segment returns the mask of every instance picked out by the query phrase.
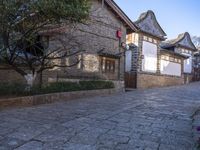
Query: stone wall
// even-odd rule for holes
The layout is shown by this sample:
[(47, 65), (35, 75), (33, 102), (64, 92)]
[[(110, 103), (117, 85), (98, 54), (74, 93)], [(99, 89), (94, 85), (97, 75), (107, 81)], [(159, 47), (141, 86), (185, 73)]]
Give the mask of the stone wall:
[[(77, 30), (74, 31), (73, 34), (76, 38), (76, 41), (81, 44), (81, 49), (85, 50), (81, 55), (82, 62), (78, 65), (71, 68), (62, 68), (60, 71), (58, 68), (58, 75), (62, 77), (69, 78), (86, 78), (110, 80), (124, 80), (124, 72), (125, 66), (124, 59), (124, 55), (119, 59), (115, 59), (115, 73), (103, 73), (101, 69), (101, 58), (98, 54), (99, 51), (103, 49), (106, 52), (114, 54), (118, 54), (122, 52), (121, 43), (126, 41), (126, 28), (120, 19), (116, 17), (116, 15), (108, 8), (106, 4), (103, 7), (101, 1), (96, 0), (92, 0), (91, 3), (92, 3), (91, 12), (91, 17), (85, 26), (82, 24), (77, 26)], [(54, 41), (50, 43), (50, 48), (54, 48), (60, 44), (60, 43)], [(120, 39), (116, 37), (116, 32), (120, 29), (122, 32), (122, 38)], [(65, 41), (66, 36), (68, 32), (67, 28), (65, 32), (67, 33), (63, 32), (62, 39)]]
[(0, 69), (0, 83), (6, 83), (4, 82), (9, 83), (20, 83), (18, 82), (22, 83), (25, 83), (25, 81), (23, 77), (19, 74), (13, 70), (9, 69)]
[(169, 76), (163, 75), (159, 75), (143, 73), (138, 73), (137, 80), (137, 88), (141, 89), (146, 88), (158, 87), (171, 86), (176, 85), (180, 85), (184, 84), (184, 78), (182, 77)]

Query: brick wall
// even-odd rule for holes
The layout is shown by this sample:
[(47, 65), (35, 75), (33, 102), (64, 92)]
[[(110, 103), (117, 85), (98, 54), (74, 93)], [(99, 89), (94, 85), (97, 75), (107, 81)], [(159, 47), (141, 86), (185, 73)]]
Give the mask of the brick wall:
[(182, 77), (178, 77), (162, 75), (148, 74), (142, 73), (138, 73), (137, 80), (137, 88), (147, 88), (158, 87), (171, 86), (176, 85), (180, 85), (184, 84), (184, 79)]

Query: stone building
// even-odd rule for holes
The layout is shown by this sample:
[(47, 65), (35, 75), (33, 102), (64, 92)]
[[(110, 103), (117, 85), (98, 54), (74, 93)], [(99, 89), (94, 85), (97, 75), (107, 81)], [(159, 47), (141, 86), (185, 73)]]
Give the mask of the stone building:
[(130, 34), (127, 37), (127, 42), (130, 46), (130, 50), (126, 52), (126, 83), (127, 87), (134, 88), (146, 88), (172, 85), (183, 84), (183, 62), (187, 57), (175, 51), (163, 48), (161, 43), (166, 40), (166, 34), (163, 30), (159, 24), (153, 11), (148, 11), (142, 14), (141, 14), (139, 18), (135, 23), (139, 32)]
[(186, 33), (181, 34), (175, 39), (169, 40), (165, 42), (162, 43), (161, 47), (170, 51), (172, 51), (180, 54), (183, 55), (188, 58), (184, 60), (183, 67), (183, 69), (184, 83), (188, 83), (192, 81), (192, 79), (194, 71), (194, 63), (193, 58), (194, 60), (194, 54), (197, 50), (191, 39), (190, 34), (186, 32)]
[[(81, 24), (77, 26), (77, 30), (73, 33), (77, 38), (76, 40), (82, 44), (82, 49), (85, 51), (78, 56), (82, 61), (77, 65), (71, 68), (55, 68), (51, 70), (44, 72), (43, 76), (43, 80), (47, 82), (62, 79), (98, 79), (109, 80), (124, 81), (124, 48), (122, 47), (123, 43), (126, 43), (126, 35), (136, 31), (136, 27), (132, 22), (113, 0), (91, 0), (91, 9), (90, 20), (85, 24)], [(20, 82), (24, 79), (12, 70), (4, 67), (0, 71), (0, 81), (16, 82)], [(49, 32), (49, 34), (44, 32), (43, 34), (48, 37), (49, 41), (48, 45), (49, 49), (57, 47), (60, 43), (57, 43), (53, 34)], [(62, 40), (65, 41), (65, 34), (69, 31), (68, 27), (63, 26), (61, 32), (62, 30)], [(66, 62), (57, 62), (60, 63), (69, 63), (70, 60), (66, 59)]]

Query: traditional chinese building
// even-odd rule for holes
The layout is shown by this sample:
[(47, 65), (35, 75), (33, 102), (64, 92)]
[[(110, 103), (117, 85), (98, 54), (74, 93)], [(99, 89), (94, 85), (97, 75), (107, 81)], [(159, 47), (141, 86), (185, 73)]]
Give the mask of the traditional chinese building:
[(168, 50), (168, 51), (172, 51), (179, 54), (183, 55), (188, 58), (184, 60), (183, 64), (184, 82), (184, 83), (188, 83), (192, 81), (192, 79), (194, 71), (194, 64), (193, 57), (194, 59), (194, 54), (197, 50), (191, 39), (190, 34), (186, 32), (187, 33), (180, 34), (176, 39), (165, 41), (167, 42), (162, 43), (161, 47)]
[(187, 57), (175, 51), (166, 49), (161, 47), (162, 43), (166, 38), (166, 34), (163, 30), (159, 24), (153, 11), (148, 11), (142, 14), (141, 14), (139, 18), (135, 23), (139, 32), (130, 34), (127, 37), (127, 42), (130, 46), (130, 50), (126, 52), (126, 83), (127, 87), (132, 88), (146, 88), (172, 85), (183, 84), (183, 62)]
[[(43, 73), (43, 78), (46, 82), (61, 79), (98, 79), (105, 80), (124, 81), (124, 60), (124, 48), (122, 47), (123, 43), (126, 43), (126, 35), (132, 33), (136, 31), (136, 27), (123, 11), (119, 7), (113, 0), (91, 0), (91, 9), (90, 20), (85, 24), (81, 24), (77, 26), (77, 30), (73, 33), (77, 38), (76, 40), (82, 44), (82, 49), (85, 51), (78, 56), (81, 61), (78, 65), (70, 68), (55, 68), (47, 71)], [(0, 81), (17, 82), (24, 80), (20, 76), (12, 70), (5, 68), (1, 68), (0, 73)], [(56, 47), (60, 44), (54, 40), (56, 38), (53, 34), (49, 32), (49, 34), (44, 32), (43, 34), (48, 37), (48, 48), (52, 49)], [(69, 31), (67, 27), (62, 27), (62, 33), (61, 37), (64, 42), (65, 40), (65, 34)], [(66, 62), (56, 62), (59, 63), (70, 63), (66, 58)]]

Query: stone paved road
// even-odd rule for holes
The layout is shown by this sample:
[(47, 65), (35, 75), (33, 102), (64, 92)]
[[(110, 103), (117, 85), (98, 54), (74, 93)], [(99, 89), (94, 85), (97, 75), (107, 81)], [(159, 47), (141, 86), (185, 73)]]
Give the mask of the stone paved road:
[(193, 150), (194, 143), (192, 135), (192, 120), (191, 116), (200, 104), (200, 83), (196, 83), (185, 86), (171, 87), (158, 89), (142, 90), (130, 92), (122, 94), (118, 94), (110, 96), (94, 97), (71, 101), (26, 108), (18, 108), (0, 111), (0, 149), (3, 150), (11, 149), (22, 150), (73, 150), (144, 150)]

